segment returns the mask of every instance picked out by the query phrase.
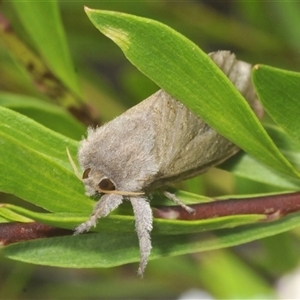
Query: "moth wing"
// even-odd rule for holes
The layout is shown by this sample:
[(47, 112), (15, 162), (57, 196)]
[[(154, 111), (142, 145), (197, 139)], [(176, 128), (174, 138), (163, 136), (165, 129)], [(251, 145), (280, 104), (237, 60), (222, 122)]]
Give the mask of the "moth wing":
[(220, 163), (238, 151), (237, 147), (219, 134), (179, 102), (162, 90), (153, 95), (152, 109), (155, 113), (151, 114), (151, 122), (154, 126), (155, 138), (155, 147), (153, 151), (154, 156), (158, 170), (153, 179), (152, 185), (156, 186), (164, 185), (172, 181), (180, 180), (191, 177), (203, 172), (208, 168), (212, 166)]
[[(153, 95), (152, 104), (156, 113), (152, 115), (153, 119), (151, 121), (155, 126), (155, 156), (158, 161), (159, 170), (152, 184), (153, 187), (163, 185), (169, 182), (181, 180), (194, 176), (203, 172), (208, 168), (221, 163), (238, 151), (238, 147), (220, 135), (203, 121), (195, 115), (179, 102), (163, 91), (160, 91)], [(227, 51), (219, 51), (208, 54), (212, 59), (228, 77), (240, 92), (246, 99), (259, 118), (263, 116), (263, 110), (257, 98), (255, 91), (251, 82), (251, 65), (242, 61), (236, 60), (235, 55)]]

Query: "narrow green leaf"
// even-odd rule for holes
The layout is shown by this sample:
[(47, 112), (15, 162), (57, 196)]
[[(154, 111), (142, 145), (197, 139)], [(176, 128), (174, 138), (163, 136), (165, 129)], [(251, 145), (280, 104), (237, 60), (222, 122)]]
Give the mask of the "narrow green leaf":
[(246, 154), (238, 154), (224, 163), (221, 167), (227, 170), (240, 177), (250, 179), (254, 181), (259, 182), (266, 184), (275, 186), (285, 191), (299, 190), (300, 180), (294, 179), (281, 173), (277, 172), (266, 166), (261, 164), (257, 160)]
[(300, 15), (299, 10), (300, 8), (299, 1), (271, 1), (269, 8), (272, 12), (274, 23), (272, 24), (280, 24), (276, 30), (281, 33), (282, 37), (284, 37), (284, 41), (281, 42), (287, 47), (292, 46), (290, 47), (294, 48), (295, 53), (298, 53), (300, 49), (299, 33), (298, 29), (300, 25)]
[[(97, 233), (85, 234), (77, 236), (69, 236), (50, 238), (12, 244), (0, 249), (2, 255), (15, 260), (42, 265), (77, 268), (91, 268), (99, 267), (104, 268), (116, 266), (132, 262), (138, 262), (140, 258), (139, 252), (138, 241), (135, 233), (111, 233)], [(154, 235), (152, 238), (153, 247), (150, 259), (155, 259), (166, 256), (175, 256), (179, 255), (229, 247), (237, 245), (280, 233), (295, 228), (299, 226), (300, 220), (300, 214), (293, 214), (280, 220), (270, 223), (244, 226), (239, 228), (218, 230), (214, 234), (200, 233), (195, 239), (195, 235), (173, 235), (166, 236)]]
[(49, 0), (44, 1), (11, 1), (22, 23), (36, 47), (40, 52), (52, 70), (70, 89), (78, 95), (81, 94), (78, 83), (78, 81), (70, 54), (63, 26), (61, 19), (57, 1)]
[(290, 176), (299, 177), (298, 173), (283, 156), (278, 150), (244, 99), (230, 81), (205, 53), (200, 50), (195, 44), (174, 30), (156, 21), (126, 14), (108, 11), (93, 10), (86, 7), (86, 13), (94, 25), (105, 35), (114, 41), (122, 50), (127, 58), (140, 70), (170, 94), (182, 102), (216, 130), (251, 155), (273, 168)]
[(263, 65), (257, 65), (253, 71), (253, 81), (260, 99), (265, 109), (275, 122), (279, 125), (294, 139), (299, 142), (300, 138), (299, 132), (300, 124), (299, 114), (300, 112), (300, 103), (299, 99), (300, 91), (300, 73), (283, 70)]
[(1, 204), (0, 207), (0, 216), (7, 220), (17, 222), (24, 222), (22, 223), (32, 222), (33, 220), (23, 216), (22, 214), (17, 213)]
[[(83, 185), (75, 176), (66, 155), (66, 146), (74, 154), (78, 147), (78, 143), (58, 134), (19, 114), (4, 108), (0, 106), (0, 156), (4, 158), (0, 162), (0, 166), (3, 171), (3, 176), (0, 182), (0, 191), (14, 194), (34, 204), (59, 214), (39, 214), (15, 207), (12, 211), (26, 217), (54, 226), (67, 228), (71, 228), (85, 221), (92, 210), (94, 202), (84, 195)], [(195, 222), (180, 222), (172, 220), (156, 220), (154, 232), (161, 234), (196, 232), (201, 231), (201, 227), (207, 230), (228, 227), (233, 227), (261, 220), (264, 216), (251, 215), (220, 218), (209, 220), (202, 220)], [(96, 230), (105, 231), (118, 230), (133, 231), (134, 220), (132, 216), (117, 216), (101, 220)], [(5, 213), (10, 205), (3, 206)], [(70, 213), (81, 213), (74, 216)], [(6, 214), (2, 214), (6, 218)]]
[[(266, 215), (250, 214), (248, 215), (239, 215), (208, 219), (193, 221), (188, 221), (161, 219), (155, 219), (154, 224), (153, 235), (176, 235), (181, 234), (196, 233), (204, 231), (209, 231), (224, 228), (230, 228), (262, 221), (266, 219)], [(0, 215), (7, 219), (14, 221), (19, 221), (23, 218), (24, 222), (28, 222), (28, 220), (32, 220), (56, 227), (72, 229), (79, 224), (85, 222), (87, 218), (87, 215), (82, 213), (38, 213), (19, 207), (8, 204), (6, 205), (0, 206)], [(112, 214), (107, 217), (99, 220), (97, 226), (91, 230), (93, 231), (104, 232), (134, 232), (134, 216), (118, 215), (114, 215)]]
[(2, 171), (0, 183), (0, 190), (7, 193), (11, 193), (21, 198), (50, 211), (61, 212), (90, 212), (93, 204), (92, 200), (85, 196), (83, 186), (74, 174), (67, 157), (66, 148), (68, 147), (73, 155), (77, 152), (78, 142), (77, 142), (50, 130), (22, 115), (0, 106), (0, 167)]
[(79, 139), (85, 134), (86, 128), (63, 109), (55, 105), (45, 102), (33, 97), (8, 93), (0, 93), (0, 105), (11, 109), (25, 115), (34, 120), (53, 130), (71, 138), (75, 139)]
[[(264, 165), (249, 155), (244, 153), (239, 153), (225, 162), (219, 167), (231, 172), (237, 176), (250, 179), (254, 181), (263, 183), (281, 188), (286, 191), (299, 190), (300, 184), (300, 179), (292, 178), (274, 170), (269, 167)], [(296, 141), (291, 139), (282, 129), (274, 125), (266, 124), (265, 128), (276, 145), (289, 161), (298, 168), (300, 168), (300, 150), (299, 145)]]
[(263, 276), (257, 272), (254, 272), (252, 268), (237, 255), (236, 255), (231, 251), (222, 250), (224, 251), (215, 251), (204, 254), (199, 267), (199, 277), (203, 285), (210, 291), (214, 291), (215, 300), (216, 299), (276, 299), (275, 295), (272, 292), (271, 286)]
[[(71, 228), (86, 220), (87, 216), (91, 213), (94, 202), (90, 199), (84, 196), (83, 185), (74, 175), (65, 153), (66, 146), (74, 156), (77, 149), (78, 143), (52, 131), (24, 116), (0, 106), (0, 166), (2, 173), (0, 184), (0, 190), (5, 192), (12, 193), (34, 204), (42, 207), (54, 213), (35, 213), (22, 208), (9, 205), (1, 206), (0, 211), (0, 217), (2, 221), (11, 220), (21, 220), (27, 222), (31, 219), (55, 226), (66, 228)], [(85, 235), (44, 239), (10, 245), (1, 249), (2, 254), (10, 258), (32, 263), (66, 267), (109, 267), (139, 260), (139, 251), (137, 239), (134, 229), (134, 217), (126, 215), (111, 215), (100, 220), (95, 230), (100, 232)], [(221, 248), (239, 244), (295, 228), (299, 223), (299, 216), (293, 215), (269, 224), (260, 224), (254, 229), (240, 225), (247, 224), (264, 220), (264, 215), (239, 215), (192, 222), (156, 219), (152, 236), (154, 249), (152, 259), (167, 255), (177, 255)], [(217, 239), (200, 233), (201, 238), (197, 243), (191, 233), (205, 232), (217, 229), (238, 226), (242, 229), (223, 231), (223, 229), (216, 232)]]
[(9, 221), (9, 220), (1, 216), (0, 217), (0, 223), (8, 223)]

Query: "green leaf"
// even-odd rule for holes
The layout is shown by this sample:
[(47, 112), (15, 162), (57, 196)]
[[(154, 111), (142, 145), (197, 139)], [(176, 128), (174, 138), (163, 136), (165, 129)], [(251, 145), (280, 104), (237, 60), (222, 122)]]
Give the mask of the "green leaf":
[[(203, 254), (203, 258), (199, 267), (199, 276), (202, 284), (209, 290), (215, 290), (215, 299), (276, 299), (275, 294), (272, 292), (271, 285), (268, 285), (267, 280), (262, 275), (255, 273), (244, 260), (230, 251), (222, 250), (224, 251), (214, 251)], [(210, 279), (214, 277), (214, 281)]]
[(81, 94), (78, 83), (78, 81), (70, 54), (63, 26), (61, 19), (57, 1), (49, 0), (44, 1), (11, 1), (23, 25), (36, 47), (44, 58), (48, 65), (57, 76), (74, 92), (78, 95)]
[(9, 220), (1, 216), (0, 217), (0, 223), (8, 223), (9, 221)]
[[(300, 183), (299, 179), (289, 177), (266, 166), (247, 154), (243, 153), (239, 153), (225, 162), (219, 167), (225, 170), (229, 171), (238, 176), (266, 184), (276, 186), (276, 187), (286, 191), (299, 190)], [(289, 161), (298, 168), (300, 168), (300, 151), (299, 144), (293, 140), (280, 128), (274, 125), (266, 124), (265, 128), (275, 143), (276, 145)]]
[(179, 100), (221, 134), (257, 159), (279, 171), (293, 177), (299, 177), (299, 174), (282, 155), (267, 134), (251, 109), (238, 91), (220, 69), (214, 64), (212, 60), (193, 43), (182, 35), (167, 26), (156, 21), (122, 13), (108, 11), (94, 10), (86, 8), (86, 13), (94, 25), (105, 35), (114, 41), (122, 50), (127, 58), (141, 71), (170, 94)]
[[(155, 219), (154, 222), (153, 235), (173, 235), (194, 233), (224, 228), (230, 228), (262, 221), (266, 219), (266, 215), (250, 214), (248, 215), (239, 215), (193, 221), (187, 221), (163, 219)], [(23, 222), (29, 222), (31, 219), (51, 226), (69, 229), (73, 229), (77, 225), (86, 221), (88, 215), (81, 213), (39, 213), (30, 211), (23, 208), (8, 204), (0, 206), (0, 216), (13, 221), (20, 221), (23, 217)], [(99, 220), (96, 228), (92, 228), (92, 231), (103, 232), (134, 232), (134, 216), (118, 215), (114, 215), (112, 214), (107, 217)]]
[(284, 39), (282, 42), (287, 47), (292, 46), (290, 47), (294, 48), (295, 53), (299, 52), (300, 48), (299, 34), (298, 29), (300, 25), (299, 2), (297, 1), (273, 1), (269, 7), (270, 10), (272, 10), (272, 16), (273, 14), (275, 24), (280, 24), (276, 30), (279, 31)]
[(300, 138), (299, 132), (300, 124), (299, 114), (300, 110), (300, 103), (299, 99), (300, 91), (300, 73), (293, 72), (262, 65), (258, 65), (254, 68), (253, 75), (253, 80), (259, 97), (265, 109), (275, 122), (279, 125), (294, 139), (299, 142)]
[[(132, 262), (138, 262), (140, 258), (139, 254), (138, 241), (135, 233), (93, 233), (76, 236), (69, 236), (50, 238), (12, 244), (1, 249), (1, 254), (9, 258), (36, 264), (53, 266), (79, 268), (91, 268), (99, 267), (104, 268), (116, 266)], [(233, 229), (219, 230), (208, 235), (205, 233), (198, 234), (196, 239), (194, 235), (154, 235), (152, 238), (153, 247), (150, 259), (156, 259), (165, 256), (173, 256), (217, 249), (233, 246), (270, 236), (298, 227), (300, 222), (300, 214), (293, 214), (275, 222), (256, 225), (249, 225)]]
[(55, 105), (45, 102), (33, 97), (0, 92), (0, 105), (11, 109), (29, 117), (49, 128), (64, 135), (74, 139), (79, 139), (85, 134), (86, 128), (63, 109)]
[(22, 222), (24, 223), (31, 222), (34, 220), (25, 217), (22, 215), (21, 214), (17, 213), (1, 204), (0, 207), (0, 216), (4, 218), (6, 220), (17, 222)]
[[(3, 176), (0, 182), (0, 191), (13, 194), (47, 210), (59, 214), (39, 214), (20, 208), (13, 208), (8, 205), (4, 206), (2, 216), (7, 219), (7, 209), (22, 216), (54, 226), (66, 228), (71, 228), (85, 221), (92, 210), (94, 202), (84, 195), (83, 184), (75, 176), (66, 155), (66, 146), (70, 149), (71, 153), (76, 153), (78, 143), (54, 132), (27, 118), (6, 108), (0, 107), (0, 140), (1, 144), (0, 153), (1, 159), (0, 166), (3, 171)], [(153, 231), (161, 234), (197, 232), (202, 228), (206, 230), (227, 227), (232, 227), (261, 220), (265, 216), (255, 215), (220, 218), (209, 220), (202, 220), (195, 222), (180, 222), (172, 220), (157, 220), (158, 227)], [(133, 231), (134, 218), (130, 216), (114, 216), (110, 218), (105, 218), (99, 222), (97, 230), (112, 231), (110, 230)], [(194, 198), (203, 198), (198, 196), (185, 195), (185, 199)]]
[(84, 191), (83, 186), (76, 177), (71, 169), (70, 163), (67, 158), (66, 149), (68, 147), (73, 155), (77, 152), (78, 142), (77, 142), (50, 130), (22, 115), (0, 106), (0, 166), (2, 173), (0, 184), (0, 190), (7, 193), (11, 193), (34, 204), (54, 212), (90, 212), (94, 202), (84, 195)]
[[(8, 204), (0, 207), (0, 217), (3, 222), (9, 220), (26, 222), (34, 220), (62, 228), (71, 228), (86, 220), (92, 210), (94, 202), (84, 195), (83, 185), (74, 175), (67, 158), (65, 151), (67, 146), (73, 155), (77, 152), (78, 143), (48, 129), (28, 118), (6, 108), (0, 107), (0, 166), (2, 173), (0, 184), (0, 190), (8, 193), (12, 193), (36, 205), (44, 208), (53, 213), (38, 213)], [(10, 258), (32, 263), (66, 267), (108, 267), (139, 260), (139, 251), (137, 239), (134, 229), (134, 217), (130, 215), (111, 215), (109, 217), (100, 219), (95, 230), (99, 232), (86, 235), (53, 238), (37, 240), (9, 245), (1, 249), (2, 254)], [(187, 253), (191, 253), (236, 245), (288, 230), (295, 227), (299, 224), (299, 215), (296, 222), (291, 216), (269, 224), (260, 224), (253, 229), (242, 225), (265, 220), (265, 215), (238, 215), (212, 219), (192, 221), (183, 221), (155, 219), (152, 236), (154, 248), (152, 258), (156, 258), (167, 255), (173, 256)], [(201, 234), (202, 231), (210, 231), (216, 229), (220, 229), (216, 232), (218, 239), (212, 239), (211, 235)], [(238, 226), (242, 229), (224, 231), (219, 228), (229, 228)], [(191, 233), (200, 233), (200, 239), (197, 243)], [(182, 197), (186, 199), (198, 197), (182, 193)]]
[(221, 167), (227, 170), (240, 177), (246, 178), (254, 181), (259, 182), (271, 185), (280, 188), (285, 191), (299, 190), (300, 180), (294, 179), (279, 172), (275, 172), (275, 171), (268, 167), (263, 165), (255, 159), (250, 156), (246, 154), (238, 154), (224, 163)]

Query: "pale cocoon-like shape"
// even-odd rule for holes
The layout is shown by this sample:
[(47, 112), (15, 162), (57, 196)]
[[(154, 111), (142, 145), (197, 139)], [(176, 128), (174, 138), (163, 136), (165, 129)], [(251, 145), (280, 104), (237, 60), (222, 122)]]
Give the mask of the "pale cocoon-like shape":
[[(75, 234), (81, 233), (96, 225), (97, 219), (106, 216), (126, 199), (130, 201), (133, 207), (136, 230), (139, 240), (141, 259), (138, 274), (143, 275), (151, 249), (152, 212), (147, 197), (153, 190), (167, 185), (172, 182), (189, 178), (204, 172), (209, 168), (219, 164), (236, 153), (240, 149), (214, 130), (181, 103), (162, 90), (160, 90), (148, 98), (108, 123), (96, 129), (89, 128), (87, 137), (81, 143), (78, 155), (80, 164), (84, 171), (83, 178), (87, 195), (100, 195), (100, 199), (96, 204), (93, 212), (89, 219), (75, 229)], [(251, 65), (237, 60), (234, 55), (226, 51), (221, 51), (208, 54), (230, 79), (247, 100), (257, 115), (261, 116), (262, 111), (251, 83)]]

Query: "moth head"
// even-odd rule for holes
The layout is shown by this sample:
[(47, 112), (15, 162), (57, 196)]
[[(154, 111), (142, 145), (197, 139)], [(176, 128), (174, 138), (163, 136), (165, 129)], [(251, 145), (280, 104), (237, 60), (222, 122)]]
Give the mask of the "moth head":
[(67, 155), (75, 174), (85, 185), (86, 193), (88, 196), (92, 196), (96, 194), (115, 194), (125, 196), (139, 196), (145, 194), (142, 192), (138, 192), (124, 191), (118, 190), (114, 181), (110, 178), (102, 174), (101, 172), (91, 168), (87, 167), (84, 171), (81, 179), (77, 168), (67, 147), (66, 149)]
[(141, 195), (144, 193), (137, 192), (133, 192), (123, 191), (117, 190), (115, 182), (110, 178), (104, 175), (100, 172), (96, 170), (92, 170), (91, 168), (87, 168), (83, 173), (82, 180), (84, 182), (86, 190), (86, 195), (91, 196), (97, 194), (116, 194), (126, 196), (136, 196)]
[(90, 195), (94, 195), (98, 193), (103, 194), (110, 193), (116, 190), (116, 185), (113, 180), (109, 178), (100, 172), (96, 170), (92, 170), (91, 168), (88, 168), (84, 170), (82, 177), (82, 181), (84, 182), (86, 190), (87, 195), (92, 196)]

